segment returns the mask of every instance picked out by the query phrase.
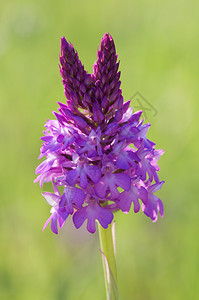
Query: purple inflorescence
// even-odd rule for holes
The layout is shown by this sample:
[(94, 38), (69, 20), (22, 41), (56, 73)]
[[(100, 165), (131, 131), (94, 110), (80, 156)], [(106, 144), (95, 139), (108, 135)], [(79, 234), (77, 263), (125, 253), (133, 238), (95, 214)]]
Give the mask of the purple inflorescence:
[(59, 113), (53, 112), (57, 120), (48, 120), (45, 125), (44, 137), (41, 138), (43, 142), (39, 158), (46, 158), (36, 169), (37, 178), (34, 182), (40, 182), (40, 186), (45, 182), (53, 182), (54, 193), (45, 192), (42, 194), (51, 207), (51, 216), (44, 225), (44, 229), (51, 220), (51, 228), (54, 233), (58, 233), (58, 228), (63, 226), (68, 216), (72, 214), (75, 227), (79, 228), (87, 218), (87, 228), (89, 232), (94, 233), (96, 229), (96, 220), (106, 229), (114, 217), (113, 213), (119, 210), (128, 213), (133, 202), (135, 214), (140, 210), (140, 204), (143, 212), (155, 222), (159, 213), (163, 218), (163, 205), (161, 201), (154, 193), (161, 187), (164, 182), (159, 180), (157, 173), (159, 169), (157, 162), (164, 151), (155, 149), (155, 144), (146, 138), (146, 134), (151, 124), (143, 124), (140, 111), (134, 113), (129, 101), (124, 103), (120, 86), (120, 74), (114, 42), (110, 34), (106, 33), (101, 42), (101, 48), (97, 53), (97, 61), (93, 67), (93, 74), (87, 74), (72, 44), (67, 42), (64, 36), (61, 41), (60, 71), (62, 76), (67, 104), (59, 103)]

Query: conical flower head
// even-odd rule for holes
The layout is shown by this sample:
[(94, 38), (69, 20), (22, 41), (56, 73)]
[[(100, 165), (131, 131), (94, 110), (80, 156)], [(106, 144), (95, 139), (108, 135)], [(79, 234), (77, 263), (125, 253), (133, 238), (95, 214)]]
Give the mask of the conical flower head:
[(53, 112), (57, 120), (48, 120), (45, 125), (46, 129), (42, 138), (43, 143), (39, 158), (45, 157), (45, 160), (35, 169), (38, 176), (34, 182), (40, 181), (41, 187), (44, 182), (53, 182), (54, 193), (42, 193), (51, 208), (51, 215), (44, 226), (44, 230), (50, 221), (53, 233), (58, 233), (58, 228), (63, 226), (67, 218), (71, 215), (75, 226), (79, 228), (87, 219), (87, 228), (89, 232), (94, 233), (96, 219), (106, 229), (114, 217), (114, 212), (120, 210), (126, 213), (130, 211), (133, 202), (135, 214), (142, 209), (145, 215), (156, 221), (159, 213), (163, 217), (163, 205), (161, 201), (154, 193), (161, 188), (163, 181), (160, 182), (157, 173), (158, 169), (157, 161), (164, 151), (155, 149), (155, 144), (147, 139), (146, 135), (150, 124), (144, 124), (140, 118), (142, 112), (134, 112), (130, 106), (130, 101), (123, 103), (120, 78), (119, 65), (113, 39), (107, 32), (102, 39), (100, 48), (97, 53), (97, 60), (93, 67), (93, 75), (86, 72), (72, 44), (67, 42), (64, 36), (61, 41), (60, 71), (62, 76), (66, 99), (66, 103), (59, 103), (59, 112)]
[[(68, 106), (75, 110), (79, 107), (81, 108), (85, 108), (85, 105), (83, 103), (83, 98), (86, 98), (88, 91), (90, 91), (91, 87), (94, 82), (93, 78), (91, 74), (87, 74), (72, 44), (66, 41), (65, 37), (62, 37), (61, 42), (61, 46), (60, 67), (60, 71), (61, 75), (62, 75), (66, 98), (68, 99)], [(88, 102), (88, 96), (87, 99)]]
[(103, 108), (107, 108), (111, 109), (114, 103), (114, 108), (121, 108), (123, 104), (123, 99), (121, 95), (121, 91), (120, 87), (121, 83), (119, 79), (120, 77), (120, 72), (118, 72), (119, 64), (117, 61), (117, 57), (114, 42), (111, 36), (107, 32), (101, 42), (101, 48), (97, 54), (97, 61), (94, 65), (93, 68), (95, 80), (95, 84), (99, 87), (100, 90), (97, 95), (99, 101)]

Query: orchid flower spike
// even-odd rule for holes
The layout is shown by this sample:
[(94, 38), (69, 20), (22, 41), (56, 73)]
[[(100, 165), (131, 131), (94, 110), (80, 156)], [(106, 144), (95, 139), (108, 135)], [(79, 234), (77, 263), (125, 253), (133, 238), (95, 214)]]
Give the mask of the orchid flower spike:
[(130, 107), (130, 101), (124, 103), (122, 94), (120, 77), (119, 64), (113, 39), (108, 32), (102, 37), (101, 46), (97, 53), (97, 60), (93, 65), (93, 75), (86, 72), (72, 44), (66, 41), (65, 37), (61, 38), (60, 72), (63, 79), (63, 84), (67, 103), (59, 103), (58, 112), (54, 112), (56, 120), (47, 120), (43, 137), (41, 138), (43, 142), (39, 158), (46, 157), (36, 170), (37, 177), (35, 182), (40, 182), (40, 187), (45, 182), (52, 182), (54, 189), (54, 193), (42, 193), (51, 208), (51, 216), (44, 225), (44, 229), (51, 222), (51, 230), (57, 234), (59, 229), (63, 226), (70, 214), (77, 229), (87, 220), (87, 229), (90, 233), (94, 233), (96, 229), (96, 219), (104, 229), (114, 220), (114, 212), (120, 210), (127, 214), (133, 205), (133, 211), (137, 214), (140, 210), (147, 216), (156, 222), (159, 213), (163, 218), (163, 203), (154, 193), (160, 188), (165, 181), (160, 181), (157, 174), (159, 170), (157, 162), (164, 151), (155, 149), (155, 144), (147, 139), (146, 135), (150, 124), (143, 125), (143, 120), (140, 119), (142, 112), (134, 112)]

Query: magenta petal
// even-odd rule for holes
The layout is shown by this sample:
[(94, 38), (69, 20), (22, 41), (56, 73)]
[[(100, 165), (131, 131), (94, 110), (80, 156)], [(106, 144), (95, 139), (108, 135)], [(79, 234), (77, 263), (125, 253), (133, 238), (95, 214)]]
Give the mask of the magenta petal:
[(128, 170), (130, 167), (127, 160), (125, 155), (122, 153), (122, 152), (118, 154), (118, 157), (116, 161), (116, 164), (118, 168)]
[(59, 228), (62, 228), (64, 224), (66, 219), (61, 217), (59, 214), (58, 219)]
[(124, 191), (124, 192), (121, 193), (119, 199), (120, 200), (118, 204), (119, 208), (124, 212), (126, 213), (130, 211), (128, 210), (130, 210), (132, 201), (131, 196), (129, 192)]
[(58, 223), (60, 228), (62, 228), (69, 214), (68, 213), (65, 208), (63, 209), (58, 209)]
[(153, 220), (155, 219), (153, 207), (152, 207), (151, 203), (147, 203), (146, 206), (143, 202), (142, 207), (142, 209), (145, 215), (152, 219)]
[(95, 216), (91, 214), (90, 215), (87, 222), (87, 230), (91, 233), (95, 233), (96, 229), (95, 220)]
[(53, 216), (52, 214), (47, 220), (44, 225), (42, 231), (44, 231), (46, 227), (47, 227), (51, 220)]
[(51, 193), (45, 192), (43, 193), (42, 194), (48, 203), (48, 204), (52, 206), (56, 206), (58, 203), (60, 199), (61, 198), (57, 195)]
[(59, 209), (63, 211), (64, 210), (66, 210), (68, 214), (73, 214), (73, 210), (72, 199), (69, 198), (67, 194), (68, 193), (64, 191), (63, 196), (62, 194), (61, 200), (59, 204)]
[(51, 223), (51, 230), (56, 234), (58, 234), (57, 221), (58, 217), (56, 211), (54, 214), (53, 212)]
[(108, 229), (108, 225), (111, 224), (111, 223), (113, 219), (113, 217), (114, 217), (112, 212), (105, 208), (99, 208), (98, 210), (98, 214), (97, 218), (102, 227), (106, 229), (107, 227)]
[(46, 171), (50, 169), (53, 164), (54, 160), (53, 158), (51, 159), (47, 159), (45, 160), (36, 168), (35, 173), (38, 174)]
[(166, 181), (162, 181), (158, 183), (156, 183), (154, 184), (149, 187), (148, 190), (150, 193), (154, 193), (160, 189), (164, 183)]
[(115, 183), (120, 187), (127, 191), (129, 191), (131, 187), (131, 182), (130, 177), (126, 174), (118, 173), (120, 174), (114, 174), (115, 179)]
[(74, 186), (76, 183), (77, 179), (79, 175), (79, 171), (76, 169), (72, 170), (70, 170), (67, 174), (66, 179), (69, 185)]
[(100, 180), (101, 176), (101, 171), (97, 166), (91, 165), (87, 165), (85, 168), (85, 170), (89, 178), (91, 178), (94, 183), (96, 183)]
[(119, 196), (120, 195), (118, 189), (117, 191), (117, 186), (115, 182), (110, 182), (109, 185), (110, 190), (111, 194), (111, 196), (113, 199), (117, 199)]
[[(161, 201), (158, 197), (151, 193), (149, 193), (148, 196), (148, 200), (145, 206), (144, 202), (142, 205), (142, 209), (145, 214), (153, 220), (153, 222), (156, 222), (158, 217), (158, 210), (162, 218), (164, 212), (163, 209), (163, 205)], [(149, 188), (148, 189), (149, 191)]]
[(137, 213), (139, 212), (140, 208), (140, 204), (138, 200), (138, 198), (134, 197), (133, 200), (134, 208), (134, 212)]
[(126, 191), (120, 194), (120, 202), (118, 204), (122, 211), (126, 213), (129, 212), (131, 205), (132, 201), (134, 204), (134, 211), (135, 213), (139, 212), (140, 208), (140, 204), (138, 200), (138, 192), (136, 187), (134, 187), (130, 190), (132, 191), (126, 192)]
[(105, 197), (108, 185), (108, 183), (105, 177), (106, 176), (102, 177), (100, 181), (96, 184), (94, 186), (94, 190), (96, 193), (100, 198), (104, 198)]
[(45, 142), (50, 142), (53, 138), (53, 136), (45, 136), (40, 138), (42, 139), (40, 140), (43, 140)]
[(84, 202), (85, 194), (83, 190), (75, 187), (73, 190), (72, 195), (71, 193), (71, 198), (72, 200), (79, 208), (82, 207), (82, 206)]
[(159, 211), (161, 217), (163, 217), (164, 213), (164, 209), (162, 201), (159, 199), (157, 201), (157, 207)]
[(148, 194), (147, 190), (143, 187), (140, 187), (139, 192), (139, 197), (142, 201), (145, 205), (146, 204), (148, 199)]
[(67, 186), (64, 191), (63, 196), (62, 194), (61, 200), (59, 204), (59, 210), (62, 212), (66, 211), (68, 214), (73, 214), (73, 209), (74, 211), (73, 204), (76, 204), (77, 207), (81, 207), (84, 201), (85, 194), (83, 190), (80, 189), (75, 187)]
[(84, 191), (78, 188), (74, 187), (67, 186), (64, 191), (65, 196), (67, 200), (67, 203), (74, 203), (79, 207), (81, 207), (84, 201), (85, 195)]
[(82, 208), (76, 211), (73, 216), (73, 220), (74, 224), (77, 229), (82, 226), (82, 225), (86, 219), (87, 217), (86, 211), (86, 207), (82, 207)]
[(86, 173), (85, 173), (83, 169), (80, 174), (80, 187), (85, 188), (87, 187), (88, 183), (88, 181)]
[(132, 164), (134, 161), (138, 161), (136, 162), (140, 161), (139, 156), (138, 158), (137, 154), (132, 151), (127, 151), (129, 162), (130, 160)]

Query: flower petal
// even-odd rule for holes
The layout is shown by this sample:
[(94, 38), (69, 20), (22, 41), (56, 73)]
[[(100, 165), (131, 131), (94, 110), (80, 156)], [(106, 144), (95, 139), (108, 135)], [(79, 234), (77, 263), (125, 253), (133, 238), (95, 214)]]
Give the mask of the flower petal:
[(56, 212), (54, 213), (53, 213), (51, 221), (51, 228), (52, 232), (55, 232), (53, 233), (58, 234), (58, 229), (57, 224), (58, 216)]
[(162, 201), (159, 199), (158, 199), (157, 203), (157, 207), (161, 217), (163, 217), (164, 213), (164, 209)]
[(92, 165), (86, 165), (85, 168), (85, 170), (89, 178), (95, 183), (96, 183), (100, 180), (101, 176), (101, 171), (99, 167)]
[(71, 170), (67, 173), (66, 178), (67, 181), (69, 185), (74, 186), (76, 183), (77, 179), (79, 175), (79, 171), (78, 169), (75, 169)]
[(149, 187), (148, 190), (150, 193), (154, 193), (160, 189), (165, 182), (166, 181), (162, 181), (158, 183), (156, 183), (154, 184)]
[(61, 198), (57, 195), (51, 193), (45, 192), (43, 193), (42, 194), (48, 203), (49, 205), (54, 206), (58, 205), (58, 203), (60, 199)]
[(114, 216), (113, 217), (113, 213), (107, 209), (99, 206), (97, 212), (98, 210), (97, 219), (103, 228), (108, 228), (108, 225), (111, 224), (112, 221)]
[(109, 209), (103, 208), (97, 203), (98, 202), (92, 200), (86, 207), (83, 207), (76, 211), (74, 215), (73, 216), (73, 221), (77, 229), (78, 228), (84, 223), (84, 222), (87, 218), (87, 229), (90, 233), (94, 233), (96, 230), (96, 226), (95, 222), (97, 219), (100, 223), (102, 227), (107, 228), (110, 223), (112, 222), (113, 218), (113, 213), (108, 210)]
[(87, 187), (88, 183), (87, 175), (86, 174), (84, 170), (85, 169), (82, 169), (80, 175), (80, 187), (85, 188)]
[(73, 222), (75, 226), (77, 229), (80, 228), (86, 219), (87, 218), (86, 207), (83, 207), (79, 209), (74, 213), (73, 218)]
[(108, 186), (108, 183), (106, 179), (106, 176), (102, 177), (100, 181), (96, 184), (94, 186), (94, 190), (97, 195), (101, 198), (103, 199), (105, 197)]
[(121, 151), (118, 155), (116, 162), (116, 164), (118, 168), (128, 170), (130, 167), (128, 163), (127, 156), (122, 152)]
[(131, 196), (132, 195), (128, 192), (125, 191), (121, 193), (119, 199), (120, 200), (118, 204), (119, 207), (123, 212), (128, 213), (131, 207), (132, 200)]
[(129, 191), (131, 187), (131, 182), (130, 177), (126, 174), (120, 173), (118, 174), (114, 174), (115, 179), (115, 183), (120, 187), (127, 191)]

